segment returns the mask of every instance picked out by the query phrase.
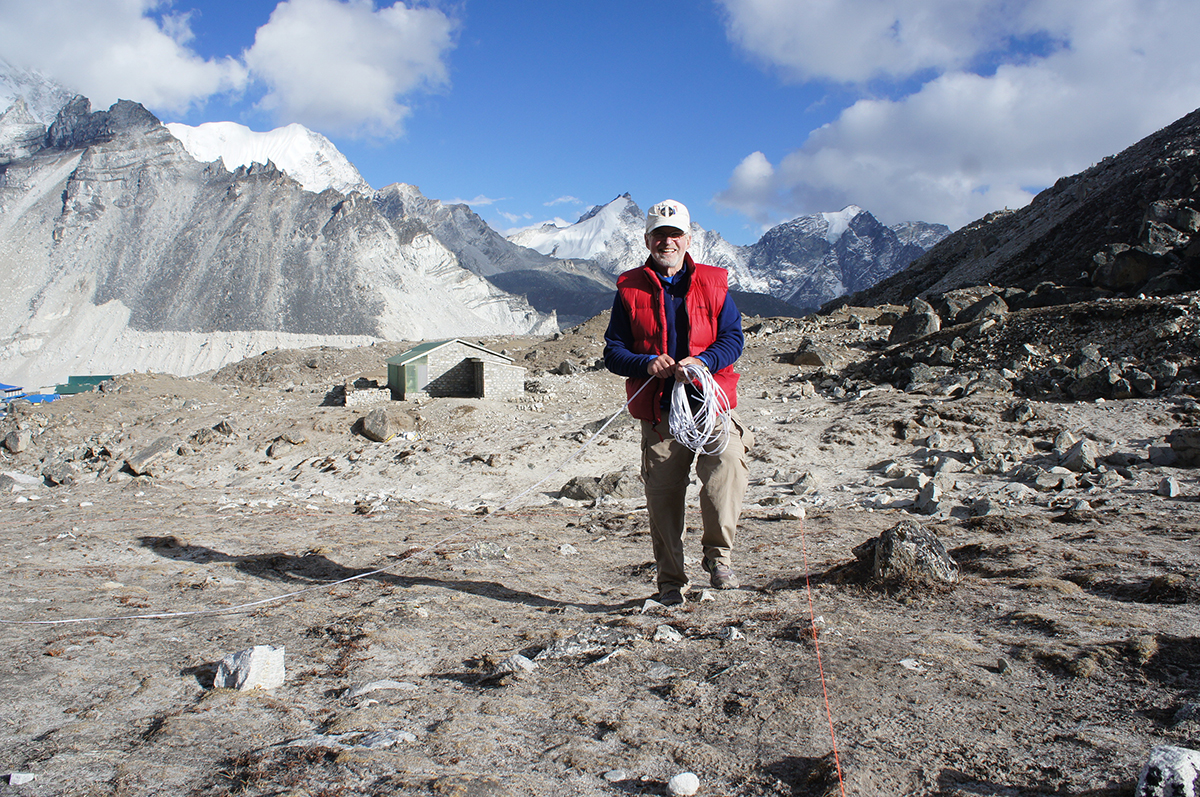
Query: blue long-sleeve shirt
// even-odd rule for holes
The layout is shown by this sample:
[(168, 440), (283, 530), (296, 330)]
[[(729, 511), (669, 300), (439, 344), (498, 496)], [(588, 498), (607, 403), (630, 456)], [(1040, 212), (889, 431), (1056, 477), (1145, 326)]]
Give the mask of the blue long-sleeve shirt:
[[(618, 294), (615, 300), (605, 338), (604, 361), (609, 371), (627, 378), (648, 378), (647, 368), (657, 355), (635, 352), (631, 322), (627, 311)], [(731, 295), (727, 294), (719, 315), (716, 339), (710, 347), (696, 356), (714, 373), (734, 363), (740, 356), (745, 346), (740, 314)], [(690, 274), (680, 271), (672, 280), (655, 271), (665, 290), (665, 298), (668, 303), (667, 313), (668, 350), (676, 361), (688, 358), (688, 323), (685, 296), (690, 283)]]

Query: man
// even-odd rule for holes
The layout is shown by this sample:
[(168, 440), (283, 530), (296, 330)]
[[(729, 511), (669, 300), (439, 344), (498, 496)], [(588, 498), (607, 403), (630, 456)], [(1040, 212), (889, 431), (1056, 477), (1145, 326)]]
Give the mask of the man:
[[(703, 565), (714, 588), (731, 589), (740, 585), (731, 565), (731, 552), (748, 479), (746, 453), (754, 439), (733, 413), (738, 375), (731, 369), (744, 347), (740, 315), (728, 291), (726, 270), (695, 263), (687, 251), (691, 242), (689, 213), (683, 204), (667, 199), (648, 210), (644, 240), (650, 254), (643, 266), (621, 273), (607, 334), (604, 359), (608, 370), (625, 377), (632, 415), (641, 421), (642, 466), (653, 547), (657, 566), (658, 601), (666, 605), (682, 604), (689, 581), (684, 566), (685, 499), (693, 460), (702, 485), (701, 496)], [(674, 439), (669, 430), (670, 399), (675, 380), (685, 382), (684, 365), (705, 367), (728, 396), (731, 413), (728, 442), (720, 454), (697, 454)]]

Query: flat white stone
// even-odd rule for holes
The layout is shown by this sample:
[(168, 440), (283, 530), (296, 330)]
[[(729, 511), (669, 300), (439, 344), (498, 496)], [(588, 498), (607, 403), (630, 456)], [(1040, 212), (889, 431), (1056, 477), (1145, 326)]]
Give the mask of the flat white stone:
[(214, 682), (214, 688), (226, 688), (244, 691), (258, 688), (272, 689), (283, 685), (285, 680), (285, 648), (260, 645), (228, 655), (220, 663)]

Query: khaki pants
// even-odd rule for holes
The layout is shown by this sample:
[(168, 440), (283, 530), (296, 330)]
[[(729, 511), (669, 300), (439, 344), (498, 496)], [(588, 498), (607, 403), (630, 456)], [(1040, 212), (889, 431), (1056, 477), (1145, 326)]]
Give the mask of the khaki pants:
[(704, 557), (719, 563), (729, 564), (744, 496), (748, 485), (747, 452), (753, 444), (753, 434), (743, 426), (737, 414), (733, 413), (728, 444), (720, 455), (697, 454), (673, 439), (665, 420), (657, 425), (642, 420), (642, 477), (644, 481), (659, 591), (671, 588), (684, 589), (689, 584), (684, 565), (683, 537), (685, 529), (686, 494), (693, 460), (702, 485), (700, 500), (703, 530), (701, 540)]

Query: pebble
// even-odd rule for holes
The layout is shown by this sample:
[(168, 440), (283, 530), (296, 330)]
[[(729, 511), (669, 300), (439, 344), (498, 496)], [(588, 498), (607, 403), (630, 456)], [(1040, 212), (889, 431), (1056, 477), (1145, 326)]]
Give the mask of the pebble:
[(607, 782), (614, 783), (624, 781), (629, 779), (629, 773), (623, 769), (613, 769), (604, 773), (603, 777)]
[(10, 785), (24, 785), (33, 781), (36, 777), (33, 773), (13, 772), (8, 775), (8, 781)]
[(683, 640), (683, 635), (673, 627), (669, 625), (659, 625), (656, 630), (653, 639), (656, 642), (665, 642), (669, 643), (678, 642)]
[(688, 772), (684, 772), (674, 776), (668, 781), (667, 788), (667, 794), (676, 797), (689, 797), (698, 793), (700, 786), (699, 778), (695, 774)]
[(497, 664), (495, 670), (495, 674), (503, 674), (529, 672), (536, 670), (538, 666), (535, 662), (520, 654), (514, 654)]
[(382, 690), (415, 691), (419, 688), (414, 684), (407, 682), (401, 682), (388, 679), (376, 681), (354, 688), (348, 693), (348, 697), (352, 699), (359, 697), (374, 691)]

